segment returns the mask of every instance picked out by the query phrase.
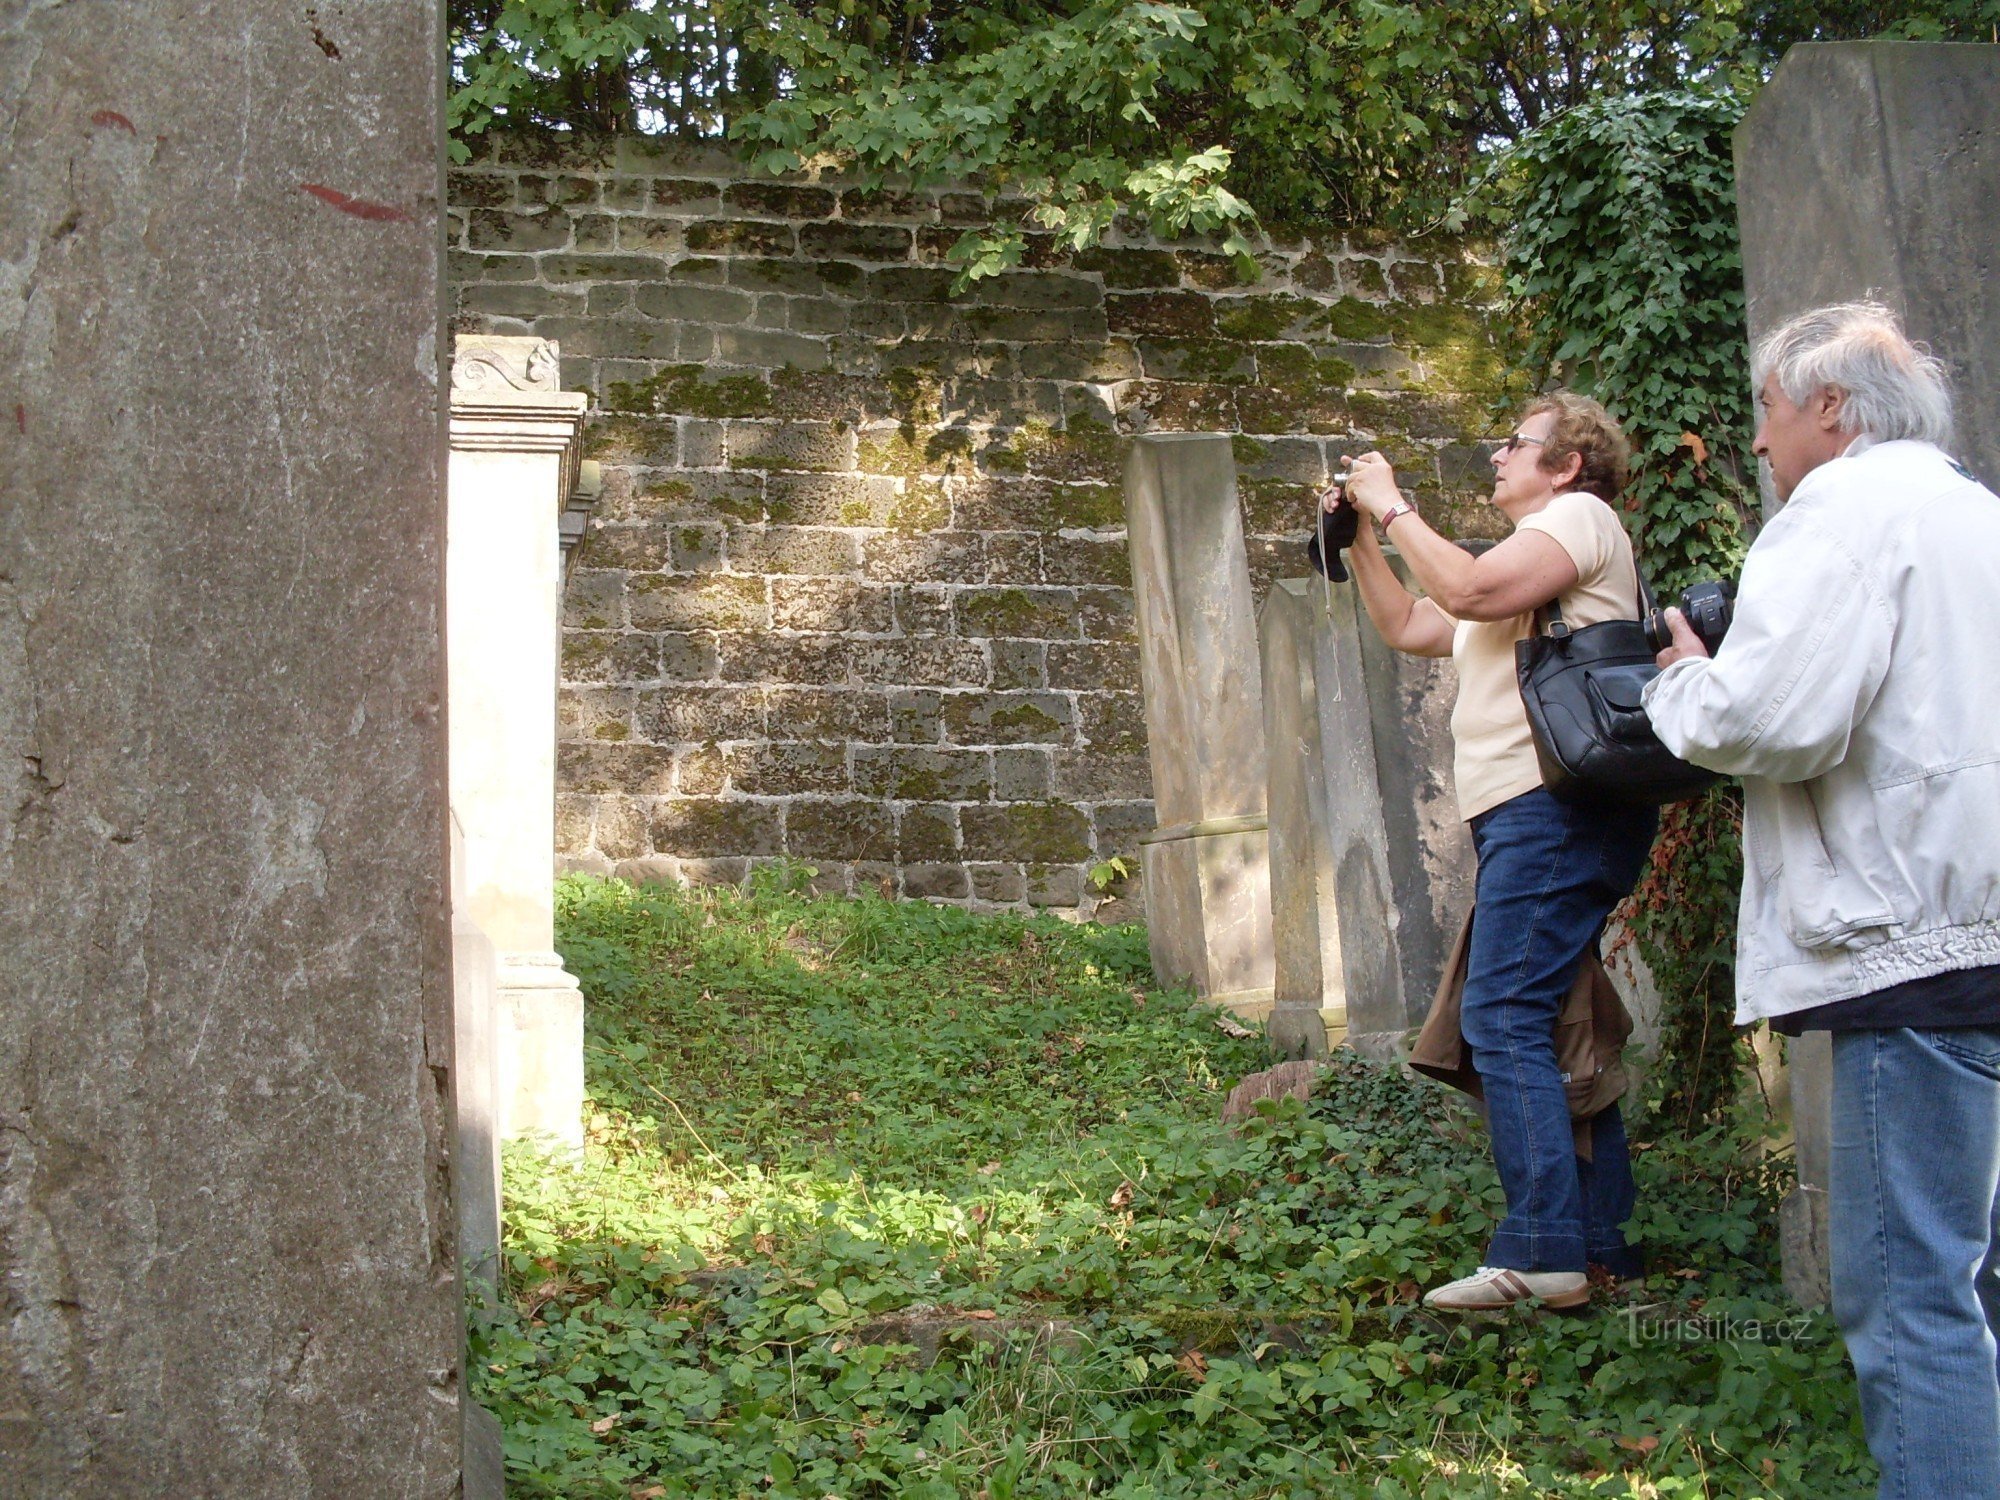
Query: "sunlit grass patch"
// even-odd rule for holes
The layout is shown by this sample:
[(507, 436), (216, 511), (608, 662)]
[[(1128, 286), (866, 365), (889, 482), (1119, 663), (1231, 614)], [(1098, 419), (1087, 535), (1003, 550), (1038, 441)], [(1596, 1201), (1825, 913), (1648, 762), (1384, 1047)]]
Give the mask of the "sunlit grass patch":
[[(1264, 1058), (1259, 1041), (1226, 1036), (1211, 1012), (1153, 984), (1141, 932), (886, 902), (806, 899), (778, 874), (747, 895), (564, 881), (559, 943), (589, 996), (590, 1144), (580, 1164), (509, 1152), (506, 1298), (476, 1320), (474, 1390), (506, 1426), (512, 1492), (527, 1496), (1527, 1495), (1859, 1495), (1867, 1489), (1849, 1376), (1824, 1321), (1803, 1319), (1787, 1342), (1636, 1343), (1614, 1309), (1583, 1319), (1440, 1323), (1417, 1308), (1421, 1289), (1472, 1265), (1503, 1201), (1474, 1128), (1435, 1088), (1348, 1060), (1333, 1067), (1309, 1107), (1289, 1101), (1235, 1133), (1219, 1126), (1221, 1092)], [(1642, 1152), (1642, 1234), (1676, 1303), (1776, 1315), (1770, 1161), (1721, 1133)]]

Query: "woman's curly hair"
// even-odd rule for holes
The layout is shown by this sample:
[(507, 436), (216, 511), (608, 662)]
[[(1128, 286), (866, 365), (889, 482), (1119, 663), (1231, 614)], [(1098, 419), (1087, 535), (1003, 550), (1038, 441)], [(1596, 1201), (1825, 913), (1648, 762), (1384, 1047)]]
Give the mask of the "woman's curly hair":
[(1523, 419), (1544, 413), (1553, 413), (1554, 421), (1548, 440), (1541, 446), (1537, 464), (1545, 471), (1561, 471), (1573, 454), (1582, 457), (1582, 466), (1574, 482), (1575, 489), (1587, 491), (1608, 503), (1616, 499), (1627, 480), (1632, 449), (1621, 427), (1597, 401), (1566, 391), (1558, 391), (1537, 399), (1528, 407)]

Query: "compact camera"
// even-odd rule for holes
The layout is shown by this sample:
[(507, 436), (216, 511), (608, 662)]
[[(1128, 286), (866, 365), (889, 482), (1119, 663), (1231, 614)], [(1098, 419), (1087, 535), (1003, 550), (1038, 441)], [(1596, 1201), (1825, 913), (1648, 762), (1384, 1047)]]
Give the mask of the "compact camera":
[[(1361, 516), (1357, 508), (1347, 501), (1345, 491), (1348, 473), (1335, 475), (1331, 484), (1317, 495), (1315, 535), (1309, 540), (1308, 555), (1314, 568), (1332, 581), (1345, 582), (1349, 577), (1340, 553), (1356, 542)], [(1329, 494), (1339, 502), (1330, 513), (1323, 506)]]
[[(1692, 585), (1682, 593), (1678, 607), (1711, 656), (1718, 650), (1733, 619), (1734, 584), (1726, 580), (1709, 580)], [(1646, 640), (1656, 653), (1667, 649), (1673, 641), (1662, 609), (1654, 608), (1645, 622)]]

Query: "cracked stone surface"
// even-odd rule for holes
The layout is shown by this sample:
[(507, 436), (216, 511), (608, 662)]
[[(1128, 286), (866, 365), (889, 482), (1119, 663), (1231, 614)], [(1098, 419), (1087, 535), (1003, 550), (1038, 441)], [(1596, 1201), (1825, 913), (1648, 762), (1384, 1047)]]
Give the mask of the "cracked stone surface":
[(0, 948), (0, 1482), (10, 1496), (444, 1496), (458, 1493), (460, 1331), (447, 1174), (450, 1027), (440, 644), (443, 420), (439, 398), (438, 8), (434, 1), (322, 11), (200, 0), (168, 17), (102, 0), (34, 1), (0, 11)]

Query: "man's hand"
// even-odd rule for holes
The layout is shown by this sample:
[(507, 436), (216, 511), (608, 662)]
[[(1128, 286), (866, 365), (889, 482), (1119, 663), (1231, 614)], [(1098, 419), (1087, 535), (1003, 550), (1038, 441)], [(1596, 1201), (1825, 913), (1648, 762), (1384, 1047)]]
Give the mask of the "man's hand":
[(1670, 607), (1664, 611), (1664, 619), (1671, 633), (1672, 644), (1656, 656), (1656, 664), (1662, 670), (1681, 660), (1691, 658), (1708, 658), (1710, 654), (1701, 640), (1694, 632), (1679, 609)]

